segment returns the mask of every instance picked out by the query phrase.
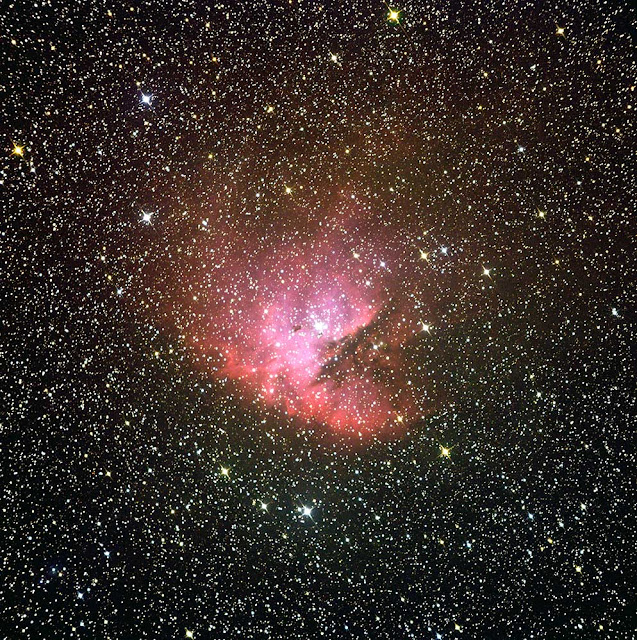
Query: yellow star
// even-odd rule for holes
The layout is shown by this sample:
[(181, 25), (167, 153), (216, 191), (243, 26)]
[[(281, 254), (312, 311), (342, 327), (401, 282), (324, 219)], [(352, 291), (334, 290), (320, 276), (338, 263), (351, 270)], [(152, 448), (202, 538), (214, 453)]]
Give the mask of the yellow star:
[(20, 145), (14, 143), (12, 153), (12, 155), (16, 155), (20, 157), (24, 157), (24, 147)]
[(221, 474), (225, 476), (228, 476), (230, 471), (229, 468), (223, 467), (221, 467)]
[(451, 449), (447, 447), (441, 446), (440, 447), (440, 457), (446, 458), (450, 458), (451, 454)]
[(556, 35), (564, 37), (565, 35), (565, 28), (557, 26), (556, 31)]
[(400, 19), (400, 14), (401, 12), (390, 8), (388, 13), (387, 20), (391, 22), (398, 23)]

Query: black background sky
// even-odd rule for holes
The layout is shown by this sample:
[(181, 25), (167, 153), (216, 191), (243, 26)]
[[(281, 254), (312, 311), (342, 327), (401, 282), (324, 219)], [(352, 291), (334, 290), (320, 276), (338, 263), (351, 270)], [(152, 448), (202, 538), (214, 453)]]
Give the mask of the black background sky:
[[(389, 7), (381, 2), (178, 2), (5, 3), (0, 13), (1, 267), (0, 455), (2, 472), (0, 627), (5, 638), (603, 638), (632, 639), (636, 625), (634, 315), (635, 96), (634, 13), (622, 2), (408, 2)], [(278, 405), (254, 397), (261, 379), (238, 381), (218, 364), (220, 350), (253, 354), (265, 324), (253, 306), (285, 295), (302, 271), (356, 291), (364, 274), (380, 312), (365, 332), (337, 336), (360, 346), (355, 358), (343, 348), (334, 379), (341, 389), (366, 376), (407, 418), (356, 436), (283, 409), (286, 394), (305, 395), (311, 387), (280, 381)], [(372, 341), (384, 340), (388, 365), (370, 357)], [(311, 292), (302, 296), (303, 309), (314, 309)], [(362, 413), (365, 397), (351, 405)]]

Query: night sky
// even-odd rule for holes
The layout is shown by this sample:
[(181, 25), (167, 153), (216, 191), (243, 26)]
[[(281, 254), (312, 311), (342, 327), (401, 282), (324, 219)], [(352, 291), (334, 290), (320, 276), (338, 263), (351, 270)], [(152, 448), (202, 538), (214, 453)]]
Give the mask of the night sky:
[(32, 1), (3, 4), (0, 14), (0, 195), (3, 208), (0, 229), (0, 634), (2, 638), (167, 639), (587, 639), (629, 640), (637, 637), (637, 479), (634, 334), (637, 69), (635, 14), (626, 1), (417, 2), (274, 0), (208, 2), (189, 0), (120, 3)]

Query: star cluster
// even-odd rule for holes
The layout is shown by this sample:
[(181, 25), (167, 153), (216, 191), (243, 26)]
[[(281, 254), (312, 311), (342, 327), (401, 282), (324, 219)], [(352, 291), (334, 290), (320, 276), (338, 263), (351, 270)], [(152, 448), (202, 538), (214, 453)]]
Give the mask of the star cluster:
[(635, 110), (634, 12), (624, 2), (371, 2), (157, 0), (127, 3), (14, 3), (1, 13), (1, 227), (0, 454), (2, 473), (0, 631), (8, 638), (337, 638), (410, 639), (635, 638), (636, 610), (634, 315)]

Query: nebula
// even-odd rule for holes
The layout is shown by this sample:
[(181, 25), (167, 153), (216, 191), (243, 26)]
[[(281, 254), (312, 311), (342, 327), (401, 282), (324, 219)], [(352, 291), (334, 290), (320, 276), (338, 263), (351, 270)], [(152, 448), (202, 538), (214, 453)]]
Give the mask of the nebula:
[(181, 324), (191, 343), (203, 356), (210, 373), (219, 380), (229, 381), (241, 397), (266, 408), (277, 408), (296, 420), (324, 426), (334, 432), (367, 435), (399, 429), (421, 413), (406, 371), (405, 349), (419, 331), (418, 317), (407, 309), (407, 295), (414, 269), (414, 248), (370, 211), (347, 201), (291, 234), (273, 233), (270, 242), (264, 242), (262, 228), (259, 243), (251, 242), (250, 231), (225, 228), (221, 220), (214, 222), (209, 245), (213, 263), (191, 267), (191, 284), (187, 289), (200, 292), (183, 304)]

